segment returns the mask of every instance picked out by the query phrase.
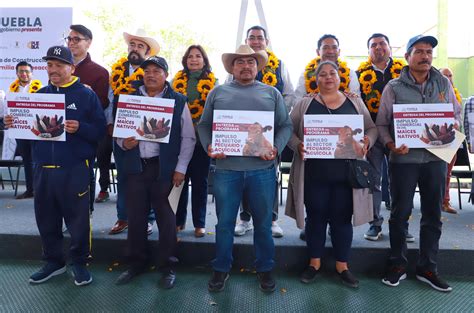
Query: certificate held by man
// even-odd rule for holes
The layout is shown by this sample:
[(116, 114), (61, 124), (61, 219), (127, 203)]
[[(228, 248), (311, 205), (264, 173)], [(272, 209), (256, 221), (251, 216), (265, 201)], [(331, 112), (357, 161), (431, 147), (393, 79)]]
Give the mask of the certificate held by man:
[(20, 139), (58, 141), (66, 141), (66, 136), (64, 131), (65, 111), (65, 98), (64, 94), (41, 94), (9, 93), (6, 95), (7, 105), (7, 114), (14, 117), (13, 126), (8, 130), (10, 138)]
[(174, 109), (174, 99), (169, 99), (129, 95), (120, 95), (117, 106), (117, 112), (114, 127), (113, 137), (122, 138), (134, 137), (139, 140), (163, 143), (168, 143), (172, 124), (172, 120)]
[(273, 149), (274, 125), (274, 111), (255, 111), (233, 110), (215, 110), (213, 117), (212, 144), (212, 150), (216, 153), (223, 153), (229, 156), (236, 156), (259, 157), (263, 155), (271, 153)]

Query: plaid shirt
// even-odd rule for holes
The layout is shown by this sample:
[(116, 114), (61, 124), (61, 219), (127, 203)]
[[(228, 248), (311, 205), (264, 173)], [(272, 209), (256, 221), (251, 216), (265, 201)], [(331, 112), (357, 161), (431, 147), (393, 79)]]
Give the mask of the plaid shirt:
[[(468, 98), (465, 104), (464, 119), (464, 132), (466, 136), (466, 140), (469, 142), (470, 135), (469, 132), (469, 125), (468, 114), (474, 112), (474, 96), (472, 96)], [(474, 121), (471, 121), (471, 123), (474, 123)]]

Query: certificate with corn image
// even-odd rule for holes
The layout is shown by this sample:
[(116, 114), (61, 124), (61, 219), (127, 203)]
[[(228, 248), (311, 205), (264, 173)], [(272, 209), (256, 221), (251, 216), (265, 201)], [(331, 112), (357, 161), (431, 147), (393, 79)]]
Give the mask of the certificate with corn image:
[(447, 103), (427, 103), (425, 104), (397, 104), (393, 105), (395, 142), (397, 147), (403, 144), (410, 148), (428, 148), (432, 149), (441, 148), (448, 148), (455, 142), (455, 124), (453, 104)]
[(64, 129), (65, 113), (65, 98), (63, 94), (27, 94), (9, 93), (6, 98), (7, 100), (7, 114), (14, 117), (13, 126), (8, 130), (10, 138), (36, 140), (65, 141), (66, 137)]
[(171, 129), (174, 109), (174, 99), (168, 99), (128, 95), (120, 95), (117, 106), (117, 113), (115, 119), (113, 137), (122, 138), (134, 137), (138, 140), (157, 142), (164, 143), (168, 143)]

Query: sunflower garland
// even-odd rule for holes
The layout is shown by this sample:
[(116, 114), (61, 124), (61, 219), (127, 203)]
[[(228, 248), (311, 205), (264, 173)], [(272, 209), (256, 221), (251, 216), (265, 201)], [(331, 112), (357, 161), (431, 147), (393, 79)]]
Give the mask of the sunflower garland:
[[(32, 80), (30, 83), (28, 92), (31, 93), (36, 93), (42, 86), (41, 81), (37, 80)], [(11, 92), (15, 92), (13, 93), (19, 92), (20, 83), (18, 78), (10, 85), (9, 90)]]
[[(307, 65), (304, 72), (305, 86), (307, 93), (315, 93), (320, 92), (316, 82), (315, 72), (320, 62), (321, 58), (318, 56), (310, 62)], [(340, 79), (340, 85), (339, 90), (344, 91), (348, 90), (349, 85), (350, 81), (350, 70), (347, 65), (347, 63), (343, 61), (338, 58), (337, 63), (339, 67), (338, 71)]]
[(122, 58), (116, 62), (112, 67), (112, 73), (110, 77), (110, 85), (113, 91), (114, 95), (125, 94), (130, 94), (135, 91), (131, 84), (134, 81), (139, 80), (143, 80), (144, 72), (142, 68), (137, 68), (133, 74), (125, 78), (125, 70), (126, 72), (125, 63), (128, 61), (127, 58)]
[[(365, 96), (365, 101), (368, 108), (369, 112), (373, 113), (377, 113), (379, 109), (380, 103), (381, 93), (377, 90), (373, 89), (373, 84), (377, 81), (376, 74), (371, 61), (369, 57), (369, 59), (361, 64), (358, 69), (359, 74), (359, 81), (362, 88), (362, 92)], [(404, 61), (400, 59), (394, 59), (390, 68), (391, 78), (394, 79), (399, 77), (402, 69), (405, 65)]]
[(273, 87), (277, 85), (278, 81), (276, 74), (277, 69), (280, 65), (279, 59), (276, 57), (274, 53), (268, 50), (266, 50), (266, 51), (268, 55), (268, 60), (266, 65), (261, 71), (262, 75), (262, 79), (261, 82), (265, 84)]
[[(197, 121), (203, 113), (205, 102), (210, 91), (214, 88), (216, 81), (215, 75), (211, 72), (205, 77), (200, 79), (196, 87), (197, 90), (200, 95), (199, 98), (188, 104), (189, 110), (190, 110), (193, 121), (197, 122)], [(183, 71), (179, 71), (175, 76), (173, 80), (172, 86), (173, 90), (184, 95), (187, 95), (188, 75)]]

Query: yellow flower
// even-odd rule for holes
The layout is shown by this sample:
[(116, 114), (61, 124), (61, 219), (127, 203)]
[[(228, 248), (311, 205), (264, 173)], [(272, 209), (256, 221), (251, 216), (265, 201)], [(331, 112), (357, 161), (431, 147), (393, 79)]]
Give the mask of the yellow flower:
[(29, 91), (30, 93), (34, 93), (38, 91), (42, 86), (41, 82), (38, 80), (33, 80), (30, 84)]
[(202, 115), (204, 108), (204, 104), (201, 104), (200, 100), (198, 99), (194, 100), (193, 103), (189, 104), (188, 105), (189, 111), (190, 109), (191, 116), (193, 120), (197, 119)]
[(458, 89), (456, 88), (454, 88), (455, 96), (459, 105), (463, 104), (462, 103), (462, 98), (460, 93)]
[(372, 85), (368, 84), (361, 84), (362, 88), (362, 92), (367, 95), (372, 91)]
[(185, 95), (187, 94), (186, 89), (187, 91), (187, 79), (175, 79), (173, 82), (172, 88), (177, 92), (182, 94)]
[(267, 50), (268, 58), (267, 67), (269, 67), (273, 70), (275, 70), (277, 69), (279, 65), (279, 61), (278, 59), (273, 52)]
[(397, 78), (399, 77), (404, 66), (401, 62), (393, 62), (393, 64), (391, 68), (390, 69), (390, 73), (391, 71), (392, 78)]
[(373, 113), (377, 113), (379, 109), (380, 103), (380, 99), (381, 95), (379, 91), (377, 90), (373, 90), (370, 94), (368, 98), (366, 99), (366, 103), (369, 111)]
[(12, 92), (18, 92), (19, 88), (19, 79), (17, 79), (13, 82), (12, 82), (9, 88), (9, 91)]
[(197, 85), (197, 91), (202, 94), (201, 95), (205, 94), (207, 95), (213, 87), (211, 81), (206, 79), (200, 79)]
[(315, 75), (309, 79), (305, 81), (305, 85), (307, 93), (311, 93), (318, 92), (318, 88)]
[(362, 85), (363, 84), (373, 85), (377, 80), (376, 74), (374, 70), (370, 69), (365, 71), (360, 74), (359, 81)]
[(263, 76), (262, 81), (263, 83), (270, 86), (275, 86), (277, 84), (277, 80), (276, 75), (270, 72), (268, 72)]

